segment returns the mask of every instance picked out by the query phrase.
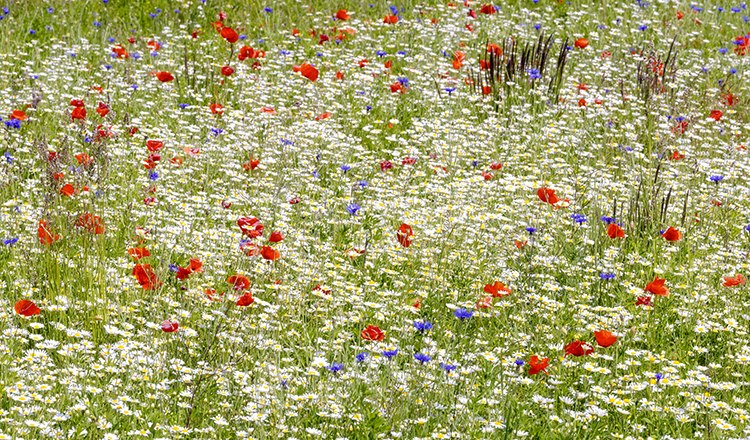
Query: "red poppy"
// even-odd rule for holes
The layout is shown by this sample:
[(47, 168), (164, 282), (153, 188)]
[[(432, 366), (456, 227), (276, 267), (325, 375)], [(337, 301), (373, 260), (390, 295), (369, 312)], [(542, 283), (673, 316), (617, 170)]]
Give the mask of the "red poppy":
[(414, 235), (411, 226), (405, 223), (402, 223), (397, 232), (397, 240), (402, 246), (407, 248), (411, 245), (412, 241)]
[(59, 191), (62, 195), (69, 197), (71, 196), (75, 193), (75, 189), (73, 185), (69, 183), (65, 184)]
[(337, 11), (335, 15), (336, 19), (344, 21), (348, 20), (351, 17), (345, 9), (341, 9)]
[(536, 355), (532, 355), (529, 360), (529, 365), (530, 367), (528, 373), (530, 375), (535, 375), (541, 372), (547, 373), (546, 369), (549, 365), (549, 358), (541, 358)]
[(553, 205), (557, 204), (560, 201), (556, 195), (555, 190), (545, 187), (541, 187), (537, 192), (539, 199), (544, 202)]
[(248, 289), (250, 286), (250, 280), (243, 275), (237, 274), (231, 276), (227, 279), (227, 283), (231, 284), (234, 290), (242, 291)]
[(514, 244), (516, 248), (520, 250), (521, 249), (526, 246), (528, 242), (526, 241), (514, 240)]
[(625, 234), (624, 229), (615, 223), (610, 223), (607, 229), (607, 234), (610, 238), (614, 239), (617, 238), (623, 238)]
[(203, 272), (203, 264), (200, 260), (195, 258), (191, 258), (189, 261), (189, 266), (188, 266), (191, 271), (196, 273)]
[(578, 357), (582, 356), (586, 356), (590, 354), (594, 351), (593, 347), (587, 342), (579, 340), (576, 340), (571, 342), (564, 347), (565, 356), (570, 355), (576, 356)]
[(493, 5), (491, 4), (483, 4), (480, 9), (480, 13), (481, 13), (489, 15), (495, 14), (497, 11)]
[(332, 116), (332, 113), (330, 112), (325, 112), (315, 117), (315, 120), (318, 121), (328, 119)]
[(343, 80), (344, 78), (343, 72), (337, 71), (335, 75), (337, 80)]
[(392, 162), (388, 160), (383, 160), (385, 161), (380, 162), (380, 165), (381, 171), (385, 171), (393, 168), (393, 164)]
[(746, 277), (741, 274), (737, 274), (733, 277), (724, 277), (724, 281), (722, 285), (725, 287), (732, 287), (736, 286), (743, 285), (746, 283)]
[(712, 120), (718, 121), (720, 120), (723, 114), (723, 112), (719, 110), (712, 110), (710, 113), (709, 118), (714, 119)]
[(273, 231), (270, 235), (268, 240), (272, 243), (276, 243), (281, 242), (284, 238), (281, 232), (279, 231)]
[(106, 227), (100, 217), (89, 213), (83, 213), (76, 221), (75, 226), (81, 228), (85, 229), (89, 232), (93, 234), (100, 235), (106, 231)]
[(678, 161), (676, 160), (681, 160), (685, 158), (685, 155), (676, 150), (675, 150), (669, 158), (671, 160)]
[(669, 296), (669, 290), (665, 286), (666, 279), (657, 277), (644, 288), (644, 291), (649, 292), (655, 295), (660, 296)]
[(390, 89), (392, 93), (405, 93), (407, 89), (406, 88), (401, 82), (396, 81), (390, 85)]
[(575, 41), (574, 46), (579, 49), (584, 49), (589, 45), (589, 41), (585, 38), (580, 38)]
[(383, 20), (383, 23), (388, 24), (395, 24), (399, 21), (399, 17), (395, 15), (387, 15), (389, 16), (385, 16)]
[(100, 117), (104, 118), (109, 112), (109, 107), (103, 102), (99, 102), (96, 111), (100, 116)]
[(254, 170), (259, 166), (260, 160), (258, 159), (252, 159), (252, 157), (248, 163), (243, 164), (243, 168), (248, 171), (250, 171)]
[(722, 101), (725, 105), (730, 107), (734, 105), (736, 102), (736, 98), (733, 94), (729, 93), (725, 93), (727, 94), (722, 95)]
[(648, 307), (652, 306), (652, 297), (647, 295), (643, 295), (645, 296), (641, 296), (637, 297), (636, 302), (636, 306), (648, 306)]
[(175, 332), (177, 331), (179, 327), (179, 323), (175, 321), (170, 320), (166, 320), (162, 322), (161, 326), (161, 330), (167, 333)]
[(239, 307), (245, 307), (250, 305), (254, 303), (254, 299), (251, 292), (248, 292), (239, 297), (235, 304)]
[(662, 235), (662, 237), (666, 240), (671, 242), (675, 242), (681, 240), (682, 238), (682, 233), (678, 230), (677, 229), (670, 226)]
[(142, 258), (150, 256), (151, 254), (149, 250), (145, 248), (141, 248), (136, 247), (132, 248), (129, 248), (127, 251), (128, 253), (133, 259), (138, 260)]
[(219, 103), (214, 103), (210, 104), (209, 109), (211, 110), (212, 114), (217, 114), (222, 115), (224, 112), (224, 107)]
[(169, 72), (165, 71), (160, 71), (156, 72), (156, 74), (157, 79), (161, 82), (170, 82), (174, 80), (174, 76)]
[(254, 217), (244, 217), (237, 220), (237, 224), (244, 235), (245, 235), (251, 238), (256, 238), (261, 236), (263, 232), (264, 228), (260, 220)]
[(229, 76), (230, 76), (234, 73), (234, 69), (230, 66), (226, 65), (221, 68), (221, 74), (228, 77)]
[(124, 59), (125, 59), (129, 58), (129, 54), (127, 50), (121, 45), (117, 45), (111, 48), (111, 51), (116, 54), (117, 58)]
[(73, 120), (82, 120), (86, 118), (86, 114), (87, 114), (85, 107), (81, 106), (79, 107), (75, 107), (72, 112), (71, 116)]
[(303, 76), (313, 82), (317, 80), (319, 76), (319, 70), (312, 65), (308, 63), (304, 63), (300, 66), (293, 66), (293, 71), (298, 72)]
[(77, 153), (76, 152), (75, 157), (78, 163), (82, 165), (89, 165), (94, 162), (93, 161), (93, 157), (92, 159), (88, 154), (84, 153)]
[(612, 345), (616, 342), (618, 338), (610, 332), (606, 330), (599, 330), (594, 333), (596, 340), (598, 345), (602, 347), (608, 347)]
[(154, 271), (149, 264), (136, 264), (132, 272), (138, 282), (144, 290), (154, 290), (162, 285), (162, 283)]
[(385, 333), (378, 327), (373, 325), (368, 325), (365, 329), (361, 331), (360, 335), (362, 339), (370, 341), (383, 341), (385, 337)]
[(23, 316), (28, 317), (40, 314), (41, 310), (35, 303), (29, 300), (20, 300), (15, 303), (14, 308), (15, 312), (19, 315)]
[(158, 140), (148, 140), (147, 139), (146, 144), (148, 151), (154, 153), (160, 150), (163, 146), (163, 142)]
[(490, 294), (494, 297), (502, 298), (503, 297), (511, 294), (512, 290), (497, 280), (494, 284), (485, 284), (483, 291)]
[(11, 112), (9, 116), (9, 119), (23, 121), (27, 119), (27, 116), (25, 112), (21, 110), (16, 109)]
[(236, 43), (238, 41), (239, 37), (238, 33), (233, 29), (229, 27), (222, 27), (220, 31), (220, 35), (228, 42), (232, 44)]
[(266, 260), (272, 261), (277, 259), (280, 258), (280, 252), (277, 250), (269, 246), (263, 246), (261, 249), (261, 256)]
[(52, 231), (49, 226), (46, 220), (40, 220), (38, 226), (38, 237), (41, 244), (46, 245), (50, 245), (60, 239), (60, 236)]

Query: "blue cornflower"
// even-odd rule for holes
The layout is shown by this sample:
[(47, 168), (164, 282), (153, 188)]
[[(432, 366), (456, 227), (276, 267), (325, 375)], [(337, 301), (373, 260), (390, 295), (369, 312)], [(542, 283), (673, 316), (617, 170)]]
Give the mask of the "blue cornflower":
[(136, 60), (138, 60), (142, 57), (141, 56), (138, 52), (135, 52), (131, 54), (132, 58)]
[(159, 174), (155, 171), (151, 171), (149, 174), (149, 178), (151, 181), (155, 181), (158, 180), (159, 176)]
[(340, 166), (340, 169), (345, 173), (347, 173), (351, 168), (351, 166), (345, 164), (345, 165)]
[(366, 188), (368, 186), (368, 182), (364, 180), (361, 180), (357, 182), (357, 185), (362, 189)]
[(398, 77), (397, 80), (399, 83), (405, 87), (409, 87), (409, 82), (408, 78), (404, 77)]
[(382, 50), (378, 50), (376, 53), (377, 56), (379, 57), (383, 57), (387, 55), (387, 52), (386, 52)]
[(49, 7), (47, 10), (47, 12), (51, 14), (54, 13), (54, 9), (53, 7)]
[(238, 38), (240, 39), (238, 40), (245, 40), (247, 39), (247, 35), (243, 34), (240, 34)]
[(320, 176), (318, 171), (317, 170), (313, 170), (312, 174), (314, 178), (319, 178)]
[(664, 375), (661, 373), (656, 373), (654, 377), (658, 383), (661, 379), (663, 379)]
[(472, 166), (477, 167), (479, 165), (479, 161), (477, 160), (473, 160), (472, 162)]
[(30, 36), (31, 35), (36, 35), (37, 32), (35, 31), (37, 30), (31, 29), (29, 31)]
[(388, 351), (388, 350), (382, 352), (381, 354), (387, 358), (389, 359), (394, 357), (397, 355), (399, 350), (397, 349), (396, 349)]
[(393, 15), (398, 15), (399, 13), (399, 9), (395, 6), (391, 6), (389, 7), (392, 14)]
[(723, 180), (724, 178), (724, 176), (720, 175), (711, 175), (709, 179), (713, 182), (717, 183)]
[(750, 224), (744, 227), (745, 231), (750, 232)]
[(531, 235), (533, 235), (537, 230), (537, 228), (533, 227), (528, 227), (524, 229)]
[(537, 24), (539, 23), (533, 25), (534, 29), (538, 31), (539, 30), (541, 29), (541, 24)]
[(11, 246), (18, 242), (20, 238), (16, 237), (11, 237), (13, 238), (10, 238), (3, 240), (3, 244), (7, 246)]
[(185, 109), (189, 107), (190, 107), (190, 105), (186, 103), (182, 103), (178, 105), (181, 109)]
[(415, 355), (414, 353), (414, 358), (421, 363), (424, 364), (428, 362), (432, 359), (431, 357), (425, 354), (421, 353), (416, 353)]
[(648, 25), (641, 25), (637, 28), (642, 32), (648, 29)]
[(455, 310), (454, 314), (457, 319), (463, 320), (470, 319), (473, 315), (473, 311), (462, 308), (458, 308), (460, 309)]
[(433, 324), (431, 322), (427, 321), (415, 321), (413, 324), (415, 328), (418, 332), (425, 332), (430, 330), (433, 328)]
[(333, 363), (327, 367), (326, 368), (330, 371), (334, 373), (336, 373), (340, 371), (344, 368), (343, 364), (339, 363)]
[(449, 364), (441, 363), (441, 368), (443, 368), (446, 372), (450, 372), (455, 371), (457, 367), (454, 365)]
[(444, 89), (449, 95), (449, 96), (457, 89), (454, 87), (447, 87)]
[(6, 127), (10, 128), (19, 129), (21, 128), (21, 121), (17, 119), (6, 120), (5, 123)]
[(575, 213), (571, 215), (571, 217), (576, 223), (581, 224), (587, 221), (586, 217), (582, 214)]
[(723, 47), (721, 48), (719, 48), (718, 51), (720, 54), (726, 54), (728, 51), (728, 49)]
[(615, 274), (613, 273), (600, 273), (600, 278), (603, 280), (610, 280), (615, 278)]
[(12, 157), (10, 153), (6, 151), (3, 155), (5, 157), (6, 161), (6, 162), (11, 164), (13, 163), (15, 159)]
[(353, 216), (358, 214), (361, 208), (361, 206), (356, 203), (350, 203), (352, 204), (348, 204), (346, 208), (348, 213)]
[(215, 127), (213, 128), (211, 128), (211, 132), (214, 136), (218, 136), (222, 134), (223, 133), (223, 129)]
[(101, 25), (101, 22), (97, 21), (94, 21), (93, 24), (96, 27), (101, 27), (102, 23)]
[(265, 7), (264, 10), (264, 12), (268, 13), (272, 13), (273, 11), (274, 10), (270, 7)]
[(171, 263), (168, 267), (170, 272), (178, 272), (179, 268), (177, 264)]
[(521, 359), (519, 358), (514, 361), (515, 365), (520, 367), (521, 366), (522, 366), (526, 363)]
[(355, 358), (357, 362), (361, 362), (365, 361), (369, 353), (363, 352), (356, 354)]

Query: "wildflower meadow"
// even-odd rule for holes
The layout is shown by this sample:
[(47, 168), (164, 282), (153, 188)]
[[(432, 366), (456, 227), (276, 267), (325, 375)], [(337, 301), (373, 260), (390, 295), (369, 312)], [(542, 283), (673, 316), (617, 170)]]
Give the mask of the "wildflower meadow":
[(484, 3), (467, 0), (5, 0), (0, 13), (0, 439), (363, 439), (750, 439), (750, 291), (748, 287), (750, 242), (750, 9), (745, 2), (530, 0)]

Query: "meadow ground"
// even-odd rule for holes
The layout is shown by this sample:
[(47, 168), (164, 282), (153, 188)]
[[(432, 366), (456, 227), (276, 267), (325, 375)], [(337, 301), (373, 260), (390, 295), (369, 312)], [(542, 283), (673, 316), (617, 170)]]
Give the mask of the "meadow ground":
[(750, 240), (749, 86), (750, 11), (744, 3), (547, 0), (486, 4), (457, 1), (308, 1), (8, 0), (0, 18), (0, 439), (212, 439), (747, 438), (750, 434), (750, 358), (747, 263)]

